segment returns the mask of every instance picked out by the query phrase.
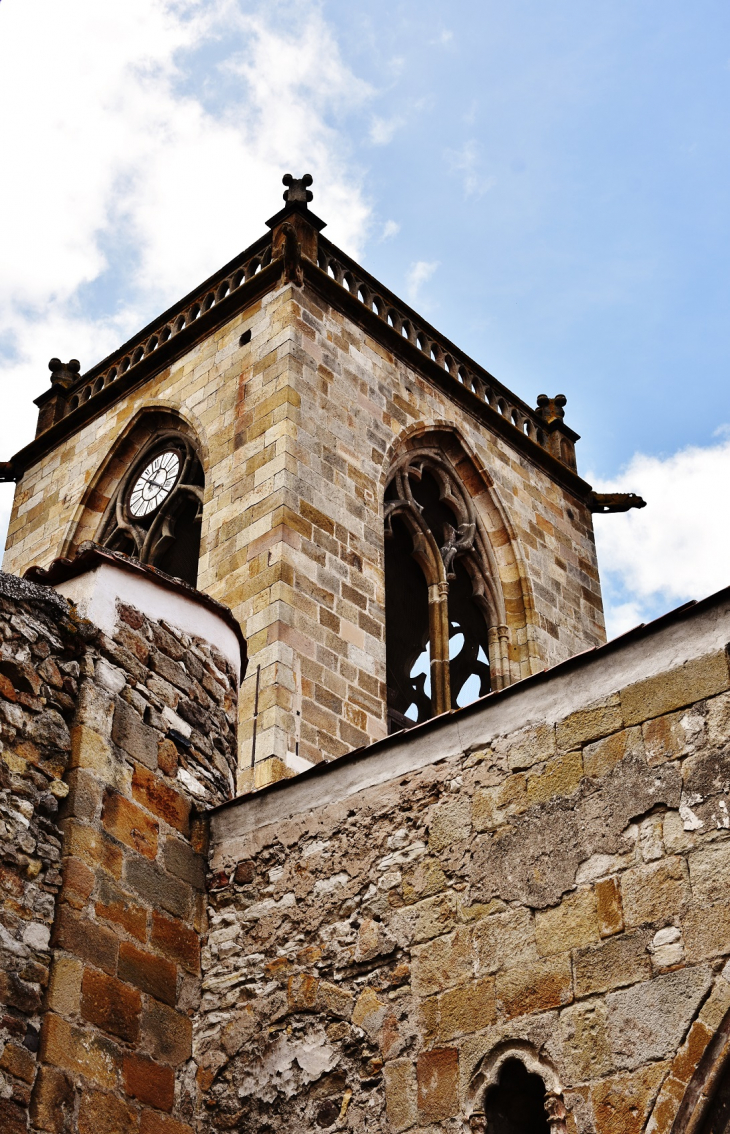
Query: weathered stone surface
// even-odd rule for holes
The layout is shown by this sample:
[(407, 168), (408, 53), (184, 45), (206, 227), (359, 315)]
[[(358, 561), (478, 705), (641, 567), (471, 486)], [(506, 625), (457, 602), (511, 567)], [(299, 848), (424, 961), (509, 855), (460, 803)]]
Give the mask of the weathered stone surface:
[(711, 655), (689, 661), (685, 665), (626, 688), (621, 693), (622, 710), (627, 724), (638, 724), (725, 691), (730, 683), (727, 658), (724, 650)]
[(450, 1117), (458, 1111), (458, 1051), (454, 1048), (440, 1048), (421, 1054), (418, 1058), (416, 1066), (418, 1096), (418, 1113), (422, 1122), (437, 1122)]
[(583, 751), (584, 768), (586, 776), (600, 778), (610, 771), (630, 753), (643, 754), (642, 732), (638, 727), (634, 727), (616, 732), (596, 742), (586, 745)]
[(600, 934), (597, 911), (596, 896), (592, 888), (584, 888), (566, 896), (558, 907), (537, 914), (535, 921), (535, 935), (538, 952), (544, 957), (586, 945), (598, 941)]
[(132, 1043), (136, 1042), (139, 1034), (139, 1019), (142, 1003), (139, 992), (121, 981), (91, 969), (87, 969), (82, 979), (81, 1014), (84, 1019), (106, 1032)]
[[(559, 801), (531, 810), (491, 836), (482, 834), (475, 841), (470, 868), (472, 892), (476, 900), (487, 901), (492, 898), (514, 899), (538, 908), (544, 908), (558, 901), (564, 891), (571, 888), (578, 865), (584, 856), (581, 850), (577, 819), (572, 808)], [(551, 851), (559, 838), (565, 849), (564, 855), (556, 856)]]
[(414, 947), (412, 951), (412, 976), (414, 990), (420, 995), (428, 995), (435, 992), (439, 992), (469, 979), (473, 972), (473, 965), (470, 932), (463, 928), (459, 928), (454, 933), (434, 940), (424, 945)]
[(115, 707), (112, 734), (112, 740), (129, 756), (149, 768), (155, 768), (157, 764), (157, 747), (159, 734), (143, 722), (137, 710), (122, 699), (118, 699)]
[(497, 786), (476, 790), (473, 797), (472, 818), (475, 831), (484, 831), (493, 830), (503, 825), (509, 817), (520, 813), (527, 809), (527, 775), (517, 774), (508, 777)]
[(699, 966), (660, 976), (629, 988), (610, 993), (606, 999), (606, 1025), (615, 1067), (632, 1070), (644, 1063), (665, 1058), (677, 1050), (693, 1016), (710, 985), (710, 974), (707, 968)]
[(440, 804), (435, 810), (431, 819), (429, 834), (429, 849), (435, 852), (443, 850), (455, 843), (468, 837), (471, 831), (471, 804), (468, 799), (458, 797)]
[(142, 1046), (153, 1058), (177, 1066), (192, 1056), (192, 1023), (189, 1018), (164, 1004), (150, 998), (141, 1020)]
[(105, 793), (102, 815), (102, 821), (106, 830), (117, 839), (151, 860), (156, 858), (157, 852), (159, 824), (146, 811), (114, 791)]
[(45, 1017), (41, 1039), (41, 1060), (73, 1075), (81, 1075), (107, 1089), (116, 1087), (122, 1054), (113, 1042), (89, 1033), (88, 1029), (82, 1029), (72, 1025), (52, 1012)]
[(601, 944), (576, 951), (574, 960), (576, 996), (581, 997), (635, 983), (649, 977), (651, 970), (650, 961), (647, 951), (650, 933), (642, 930), (610, 938)]
[(138, 1100), (142, 1103), (164, 1111), (171, 1111), (174, 1100), (174, 1074), (171, 1068), (144, 1056), (125, 1056), (123, 1063), (123, 1082), (127, 1095)]
[(170, 1005), (174, 1005), (176, 1001), (177, 969), (173, 963), (127, 942), (122, 942), (119, 948), (119, 957), (118, 972), (121, 979), (135, 986), (144, 992)]
[(691, 853), (688, 858), (692, 894), (695, 900), (709, 904), (716, 900), (727, 896), (730, 879), (730, 839), (722, 839), (721, 841), (699, 848)]
[(576, 793), (584, 774), (582, 752), (576, 751), (557, 755), (547, 762), (541, 772), (532, 772), (527, 779), (527, 804), (541, 804), (558, 797), (569, 797)]
[(519, 909), (503, 913), (496, 913), (477, 922), (473, 930), (473, 948), (477, 974), (494, 973), (500, 969), (527, 964), (538, 959), (538, 951), (535, 940), (535, 926), (529, 910)]
[(196, 931), (177, 919), (168, 918), (153, 909), (152, 920), (151, 944), (161, 953), (171, 960), (181, 965), (193, 974), (200, 971), (200, 938)]
[(32, 1122), (38, 1129), (51, 1134), (66, 1134), (70, 1131), (73, 1118), (75, 1095), (72, 1083), (68, 1075), (53, 1067), (43, 1066), (38, 1069), (38, 1075), (34, 1086), (29, 1113)]
[(95, 1091), (84, 1091), (81, 1097), (78, 1121), (78, 1134), (134, 1134), (137, 1129), (137, 1115), (134, 1109), (112, 1094)]
[(489, 977), (443, 993), (439, 998), (439, 1023), (438, 1032), (440, 1042), (447, 1042), (457, 1037), (485, 1029), (494, 1023), (497, 1017), (494, 978)]
[(667, 857), (659, 862), (626, 871), (622, 876), (621, 887), (622, 904), (625, 922), (630, 927), (681, 914), (690, 896), (689, 878), (686, 862), (682, 857)]
[(623, 722), (619, 697), (614, 694), (603, 701), (599, 701), (566, 717), (557, 727), (557, 743), (559, 748), (565, 750), (577, 749), (580, 745), (621, 729)]
[(658, 1063), (629, 1075), (619, 1075), (598, 1083), (591, 1088), (591, 1102), (597, 1130), (604, 1134), (641, 1134), (645, 1129), (645, 1124), (660, 1085), (668, 1069), (667, 1064)]
[(569, 1082), (573, 1084), (600, 1079), (613, 1068), (611, 1049), (606, 1028), (606, 1004), (601, 998), (570, 1005), (560, 1016), (562, 1055)]
[(411, 1059), (395, 1059), (385, 1064), (384, 1071), (386, 1108), (389, 1127), (395, 1132), (403, 1131), (415, 1125), (418, 1120), (416, 1070)]
[(548, 960), (541, 960), (527, 966), (514, 967), (498, 974), (496, 984), (497, 999), (508, 1017), (521, 1016), (568, 1004), (573, 998), (571, 965), (569, 957), (562, 955)]
[(725, 899), (710, 906), (689, 909), (682, 918), (682, 930), (685, 946), (687, 962), (692, 964), (715, 957), (730, 954), (730, 908)]
[(595, 888), (598, 919), (601, 937), (606, 937), (621, 932), (624, 927), (623, 913), (618, 882), (613, 878), (609, 878), (597, 882)]
[(697, 715), (680, 711), (651, 719), (641, 726), (647, 761), (650, 765), (655, 765), (691, 752), (700, 738), (704, 727), (704, 720)]

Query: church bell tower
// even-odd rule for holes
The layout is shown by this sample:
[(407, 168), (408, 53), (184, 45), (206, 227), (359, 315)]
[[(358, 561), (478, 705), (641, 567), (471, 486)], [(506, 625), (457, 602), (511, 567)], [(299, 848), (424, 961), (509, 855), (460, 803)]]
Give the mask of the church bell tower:
[(532, 409), (324, 236), (325, 223), (310, 209), (312, 178), (285, 177), (284, 207), (268, 221), (265, 235), (85, 374), (77, 361), (50, 361), (51, 387), (39, 397), (38, 435), (2, 468), (17, 485), (3, 568), (15, 574), (71, 556), (91, 542), (135, 558), (212, 596), (232, 610), (245, 635), (250, 663), (240, 697), (239, 788), (245, 791), (342, 755), (526, 677), (605, 640), (591, 513), (641, 505), (639, 498), (598, 496), (576, 471), (576, 434), (564, 421), (565, 397), (540, 395)]

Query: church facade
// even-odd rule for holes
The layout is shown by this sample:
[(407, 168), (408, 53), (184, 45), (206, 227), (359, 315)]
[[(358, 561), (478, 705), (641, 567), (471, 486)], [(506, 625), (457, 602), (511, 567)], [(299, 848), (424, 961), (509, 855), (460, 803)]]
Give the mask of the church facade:
[(730, 594), (726, 590), (606, 644), (592, 514), (643, 506), (639, 496), (597, 494), (579, 475), (562, 395), (524, 403), (322, 235), (307, 179), (286, 178), (285, 207), (268, 222), (269, 233), (91, 371), (54, 358), (34, 440), (0, 469), (17, 487), (0, 585), (0, 1117), (9, 1134), (287, 1134), (339, 1130), (373, 1134), (726, 1134), (730, 1128)]

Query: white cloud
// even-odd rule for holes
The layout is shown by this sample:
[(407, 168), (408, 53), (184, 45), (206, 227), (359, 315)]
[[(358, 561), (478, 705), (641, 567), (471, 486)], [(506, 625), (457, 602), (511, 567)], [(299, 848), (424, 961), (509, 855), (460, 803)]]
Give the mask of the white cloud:
[(431, 278), (439, 265), (438, 261), (434, 262), (418, 261), (411, 266), (407, 276), (407, 293), (411, 302), (416, 302), (419, 297), (421, 286)]
[[(314, 174), (315, 210), (328, 221), (333, 238), (358, 255), (370, 213), (348, 155), (343, 117), (367, 103), (372, 91), (343, 64), (336, 41), (317, 4), (258, 5), (239, 0), (37, 0), (0, 2), (0, 104), (13, 110), (0, 117), (0, 145), (6, 173), (0, 184), (0, 353), (8, 354), (1, 375), (0, 459), (4, 459), (32, 437), (35, 417), (32, 398), (48, 385), (48, 357), (80, 357), (83, 370), (264, 232), (266, 219), (281, 206), (283, 172)], [(213, 95), (220, 85), (226, 93), (217, 103)]]
[(388, 119), (376, 116), (372, 120), (369, 133), (369, 139), (373, 145), (386, 145), (391, 142), (396, 132), (404, 125), (406, 120), (402, 117), (396, 116)]
[(450, 166), (453, 172), (462, 174), (464, 192), (467, 197), (480, 197), (496, 185), (497, 181), (496, 177), (492, 175), (486, 176), (480, 172), (481, 158), (477, 142), (473, 139), (465, 142), (460, 150), (447, 150), (444, 156), (446, 161)]
[(386, 241), (396, 236), (400, 231), (401, 225), (397, 222), (393, 220), (387, 220), (382, 228), (381, 241)]
[(616, 479), (593, 482), (598, 491), (635, 491), (647, 500), (647, 508), (595, 519), (599, 563), (607, 599), (607, 619), (610, 637), (692, 598), (701, 598), (730, 584), (730, 532), (728, 494), (730, 482), (730, 436), (725, 436), (712, 446), (685, 448), (666, 458), (636, 454)]

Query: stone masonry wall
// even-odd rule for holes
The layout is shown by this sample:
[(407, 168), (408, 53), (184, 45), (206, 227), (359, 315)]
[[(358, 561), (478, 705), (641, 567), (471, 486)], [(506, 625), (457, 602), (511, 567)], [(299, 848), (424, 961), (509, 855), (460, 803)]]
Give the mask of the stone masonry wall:
[(59, 804), (69, 792), (65, 777), (71, 745), (70, 735), (87, 628), (70, 618), (68, 605), (54, 594), (0, 573), (0, 1128), (7, 1134), (26, 1130), (26, 1116), (37, 1068), (43, 997), (48, 985), (51, 958), (50, 935), (58, 895), (61, 885), (62, 832), (58, 817)]
[[(343, 754), (385, 735), (385, 667), (382, 503), (385, 477), (392, 457), (407, 438), (443, 426), (455, 428), (490, 482), (501, 509), (482, 510), (482, 520), (492, 538), (510, 625), (513, 681), (605, 640), (591, 512), (530, 459), (318, 296), (313, 288), (286, 285), (276, 289), (162, 372), (109, 408), (25, 472), (17, 487), (3, 565), (19, 575), (32, 564), (46, 565), (63, 550), (93, 536), (115, 484), (91, 492), (91, 481), (141, 411), (152, 406), (178, 412), (199, 437), (206, 479), (198, 586), (231, 608), (244, 630), (251, 662), (240, 700), (241, 789)], [(254, 696), (260, 667), (255, 776), (247, 775), (253, 747)], [(241, 345), (241, 331), (251, 331), (251, 342)]]
[[(203, 953), (203, 996), (194, 1039), (210, 1129), (281, 1134), (310, 1130), (461, 1132), (478, 1099), (475, 1078), (494, 1052), (516, 1045), (560, 1081), (570, 1134), (667, 1134), (689, 1084), (726, 1023), (730, 1009), (730, 681), (721, 628), (712, 630), (716, 644), (702, 656), (685, 656), (697, 624), (687, 617), (666, 648), (666, 668), (656, 663), (661, 635), (588, 660), (563, 676), (556, 672), (435, 725), (424, 726), (338, 771), (274, 788), (224, 809), (214, 820), (208, 938)], [(373, 782), (353, 795), (359, 774)], [(724, 610), (724, 635), (730, 639), (730, 611)], [(552, 713), (559, 700), (579, 707)], [(614, 690), (596, 700), (596, 688)]]
[[(69, 662), (57, 652), (36, 666), (40, 698), (15, 693), (5, 677), (0, 678), (0, 711), (18, 734), (2, 753), (3, 768), (40, 780), (42, 772), (59, 778), (40, 796), (39, 807), (52, 811), (52, 800), (65, 794), (58, 826), (27, 856), (26, 875), (37, 878), (34, 895), (24, 898), (36, 920), (8, 900), (7, 944), (14, 964), (6, 998), (12, 1029), (0, 1059), (11, 1130), (73, 1134), (190, 1134), (197, 1090), (191, 1056), (192, 1020), (200, 994), (199, 941), (204, 927), (205, 827), (198, 813), (230, 797), (236, 777), (236, 676), (217, 650), (120, 603), (113, 641), (86, 622), (87, 647), (78, 661)], [(73, 624), (73, 607), (52, 592), (23, 584), (34, 595), (32, 609), (52, 599), (63, 608), (50, 629)], [(37, 617), (26, 630), (22, 611), (9, 616), (12, 629), (42, 639)], [(17, 662), (18, 681), (33, 681), (31, 665)], [(18, 868), (6, 875), (13, 899), (18, 889)], [(56, 691), (67, 679), (80, 684), (67, 692)], [(28, 801), (21, 799), (15, 810), (28, 817)]]

